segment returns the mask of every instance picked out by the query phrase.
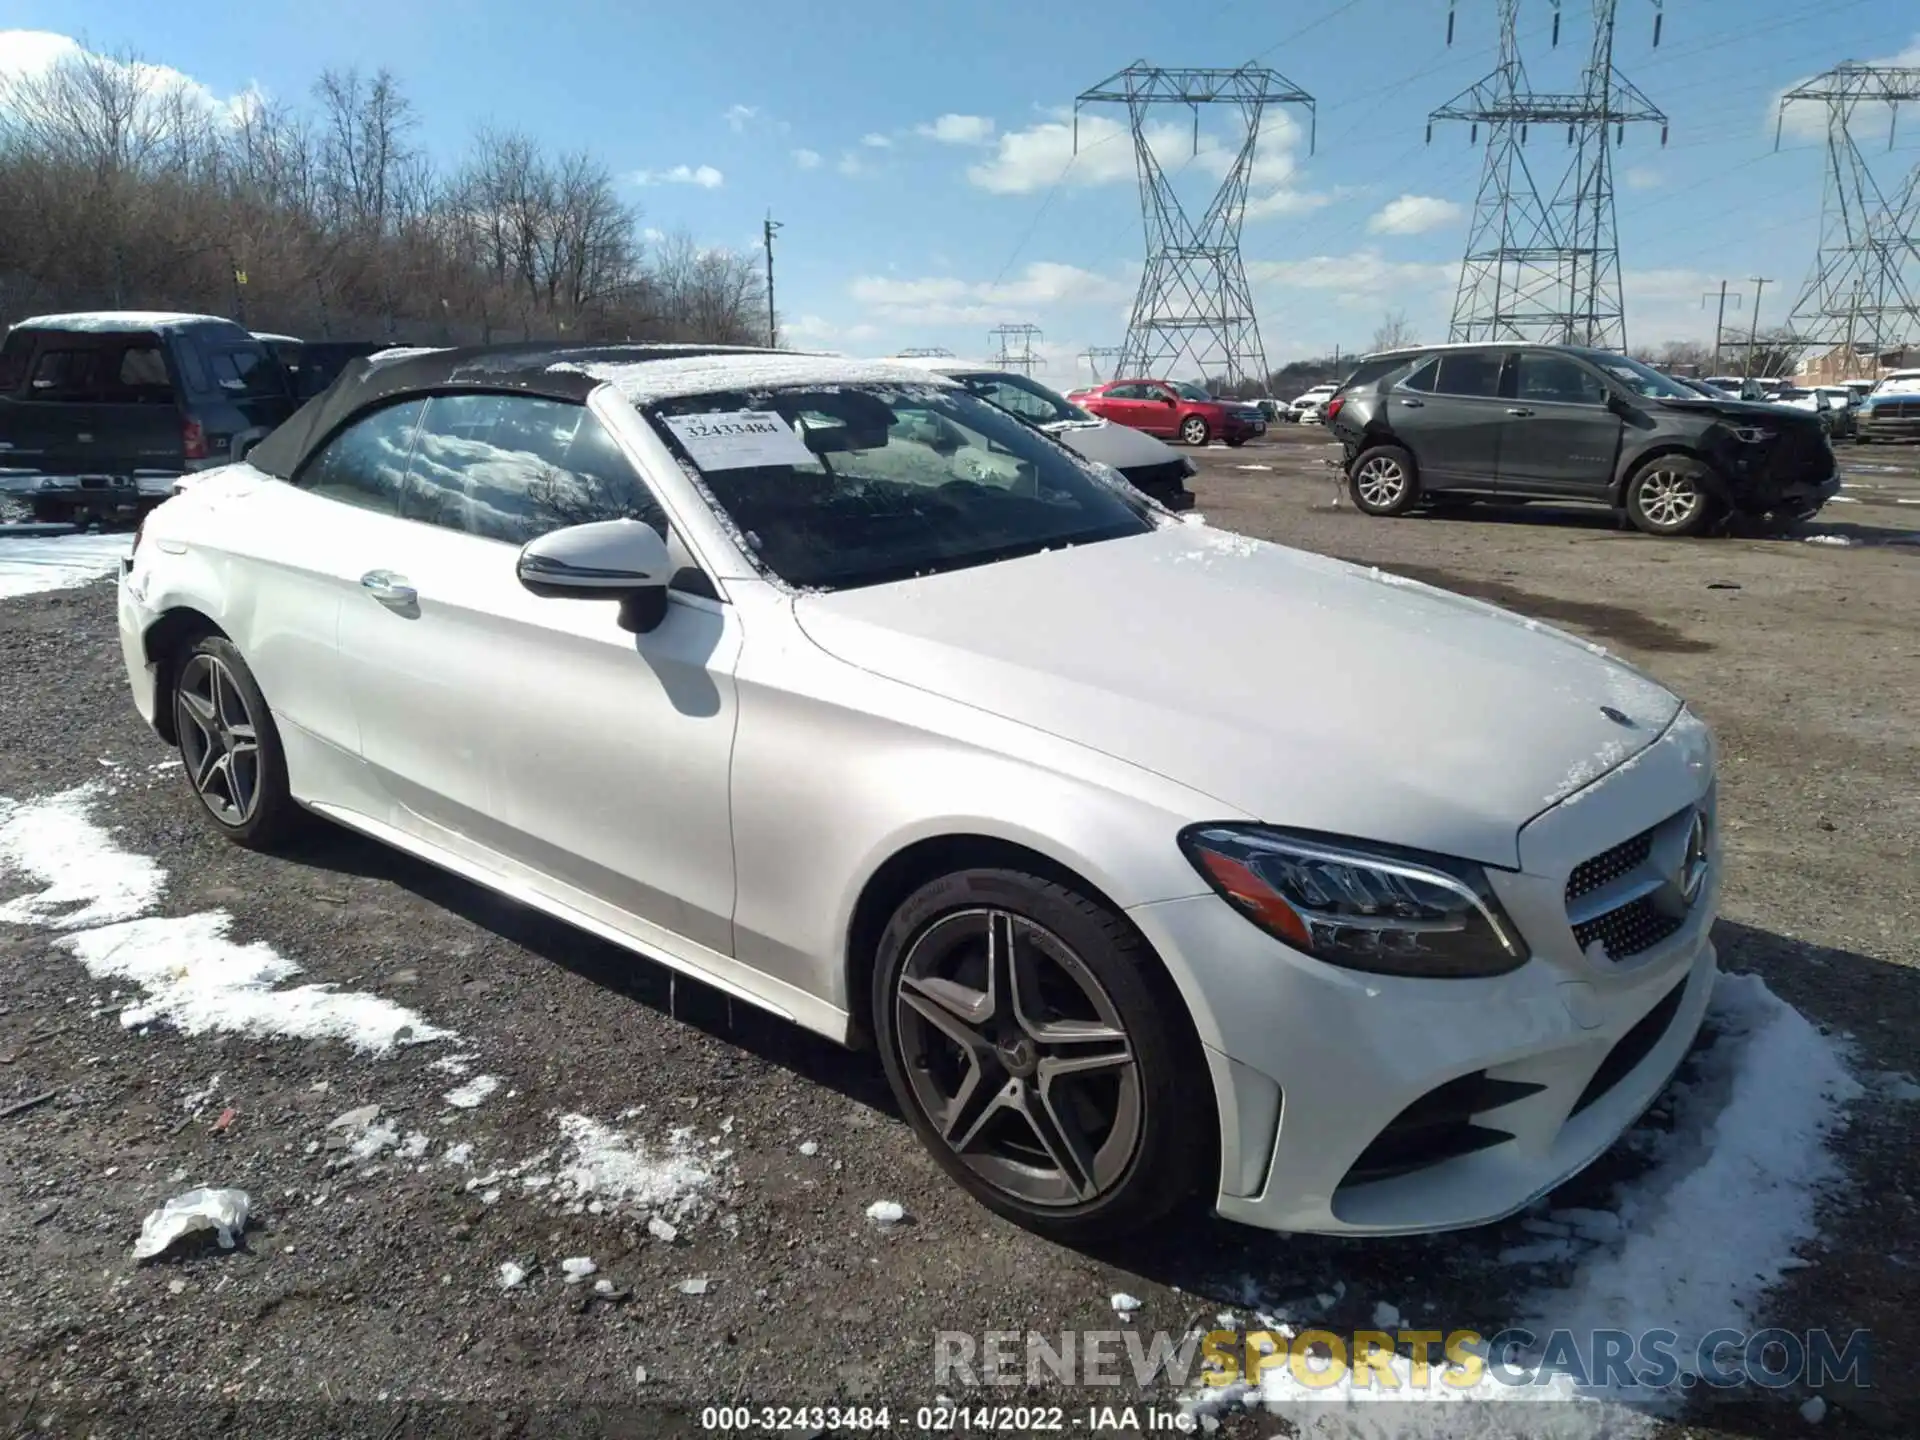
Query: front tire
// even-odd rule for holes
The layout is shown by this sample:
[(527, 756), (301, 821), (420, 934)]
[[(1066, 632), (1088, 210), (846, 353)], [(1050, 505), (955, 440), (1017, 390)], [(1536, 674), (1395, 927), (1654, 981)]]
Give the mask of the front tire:
[(899, 907), (881, 938), (873, 974), (872, 1007), (881, 1056), (892, 1091), (916, 1134), (947, 1173), (989, 1208), (1035, 1231), (1070, 1244), (1138, 1231), (1162, 1218), (1203, 1182), (1210, 1183), (1215, 1127), (1204, 1062), (1177, 1022), (1182, 1001), (1144, 942), (1118, 915), (1065, 885), (1014, 870), (973, 868), (922, 885)]
[(1715, 507), (1708, 481), (1711, 471), (1704, 463), (1687, 455), (1659, 456), (1639, 468), (1628, 483), (1625, 498), (1627, 514), (1632, 525), (1646, 533), (1666, 537), (1683, 537), (1700, 534), (1712, 521)]
[(1182, 442), (1192, 446), (1206, 446), (1211, 436), (1210, 427), (1204, 418), (1196, 415), (1189, 417), (1181, 423), (1179, 432)]
[(1379, 445), (1362, 452), (1349, 469), (1349, 490), (1356, 507), (1365, 513), (1377, 516), (1395, 516), (1403, 514), (1419, 502), (1421, 491), (1413, 458), (1402, 446)]
[(296, 829), (305, 814), (290, 796), (283, 751), (272, 716), (256, 682), (236, 647), (223, 636), (205, 635), (188, 647), (173, 667), (172, 697), (174, 726), (182, 761), (203, 813), (223, 836), (249, 849), (271, 849)]

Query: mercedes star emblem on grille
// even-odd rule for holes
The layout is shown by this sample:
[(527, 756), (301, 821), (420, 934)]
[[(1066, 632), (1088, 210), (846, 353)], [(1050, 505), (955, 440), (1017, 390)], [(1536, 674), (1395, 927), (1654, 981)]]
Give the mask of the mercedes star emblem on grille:
[(1705, 809), (1695, 809), (1685, 853), (1677, 880), (1679, 890), (1689, 906), (1697, 900), (1707, 875), (1709, 847), (1709, 823)]

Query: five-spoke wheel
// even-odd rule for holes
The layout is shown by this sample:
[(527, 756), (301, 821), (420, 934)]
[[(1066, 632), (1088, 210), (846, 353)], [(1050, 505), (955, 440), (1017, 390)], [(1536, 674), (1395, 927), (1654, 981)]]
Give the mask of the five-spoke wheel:
[(304, 813), (290, 797), (278, 734), (259, 686), (236, 648), (221, 635), (203, 635), (174, 658), (172, 668), (172, 714), (175, 736), (186, 773), (208, 816), (225, 835), (245, 845), (264, 848), (282, 836)]

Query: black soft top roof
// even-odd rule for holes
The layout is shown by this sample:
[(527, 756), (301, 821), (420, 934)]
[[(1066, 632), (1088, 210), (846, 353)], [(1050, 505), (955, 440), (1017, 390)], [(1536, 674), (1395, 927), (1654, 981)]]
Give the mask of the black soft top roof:
[(760, 353), (749, 347), (677, 345), (568, 345), (546, 340), (497, 345), (394, 352), (393, 356), (350, 360), (328, 388), (307, 402), (247, 454), (250, 466), (283, 480), (291, 479), (304, 461), (356, 415), (403, 396), (436, 393), (505, 391), (580, 403), (604, 382), (578, 369), (553, 367), (679, 359), (711, 355)]

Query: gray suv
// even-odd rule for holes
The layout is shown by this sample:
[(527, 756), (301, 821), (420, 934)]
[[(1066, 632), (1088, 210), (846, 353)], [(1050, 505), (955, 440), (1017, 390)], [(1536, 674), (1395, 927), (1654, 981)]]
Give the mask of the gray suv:
[(1815, 413), (1707, 395), (1622, 354), (1578, 347), (1513, 342), (1417, 347), (1365, 357), (1326, 406), (1326, 422), (1344, 448), (1349, 490), (1358, 509), (1373, 515), (1399, 515), (1423, 503), (1442, 506), (1482, 500), (1583, 502), (1614, 507), (1648, 533), (1672, 536), (1697, 534), (1728, 513), (1796, 520), (1811, 518), (1840, 488), (1835, 457), (1824, 428)]

